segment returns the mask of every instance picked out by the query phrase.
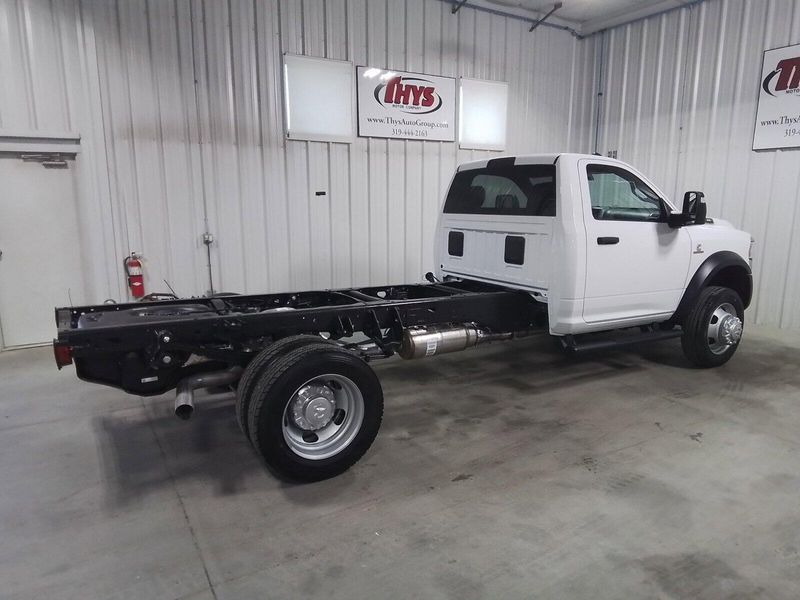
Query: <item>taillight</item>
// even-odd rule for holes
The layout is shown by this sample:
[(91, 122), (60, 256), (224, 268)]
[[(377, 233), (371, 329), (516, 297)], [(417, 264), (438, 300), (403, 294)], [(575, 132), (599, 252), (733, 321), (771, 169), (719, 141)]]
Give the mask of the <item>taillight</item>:
[(72, 364), (72, 360), (71, 347), (54, 339), (53, 346), (55, 361), (59, 369), (65, 366)]

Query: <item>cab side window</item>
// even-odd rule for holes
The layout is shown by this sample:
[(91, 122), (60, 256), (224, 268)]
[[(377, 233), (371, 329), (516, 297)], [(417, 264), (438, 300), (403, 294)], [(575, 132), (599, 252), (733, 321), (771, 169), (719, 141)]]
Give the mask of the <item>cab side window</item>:
[(587, 165), (587, 175), (593, 216), (597, 220), (665, 222), (667, 214), (665, 204), (654, 191), (636, 176), (622, 168), (606, 165)]

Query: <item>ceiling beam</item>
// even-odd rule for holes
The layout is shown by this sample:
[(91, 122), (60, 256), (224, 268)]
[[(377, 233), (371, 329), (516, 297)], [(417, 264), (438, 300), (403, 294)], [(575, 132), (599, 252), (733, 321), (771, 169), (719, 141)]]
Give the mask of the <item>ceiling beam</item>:
[(461, 8), (467, 3), (467, 0), (461, 0), (452, 6), (451, 10), (451, 14), (456, 14), (459, 10)]
[(630, 9), (616, 15), (589, 20), (582, 23), (578, 29), (582, 36), (587, 36), (600, 31), (620, 26), (674, 10), (691, 6), (699, 3), (705, 0), (660, 0), (644, 7)]
[[(472, 9), (501, 16), (517, 18), (532, 24), (541, 18), (543, 14), (542, 12), (535, 12), (527, 9), (490, 2), (486, 0), (470, 0), (462, 7), (465, 9)], [(578, 33), (578, 22), (552, 16), (542, 25), (547, 26), (554, 26), (561, 29), (565, 29), (574, 34)], [(451, 13), (454, 6), (461, 4), (461, 0), (440, 0), (443, 2), (451, 5)]]
[(554, 13), (562, 7), (562, 2), (556, 2), (553, 6), (553, 8), (537, 21), (530, 26), (529, 32), (533, 32), (537, 27), (541, 25)]

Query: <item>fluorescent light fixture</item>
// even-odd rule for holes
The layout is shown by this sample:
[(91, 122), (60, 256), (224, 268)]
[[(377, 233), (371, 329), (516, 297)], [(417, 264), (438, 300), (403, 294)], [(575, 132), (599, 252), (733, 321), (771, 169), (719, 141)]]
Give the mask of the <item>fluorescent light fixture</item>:
[(299, 140), (338, 142), (352, 142), (355, 134), (354, 98), (355, 82), (354, 68), (351, 62), (324, 59), (313, 57), (284, 54), (284, 107), (286, 134), (288, 139)]
[(491, 150), (506, 150), (507, 124), (508, 84), (501, 82), (461, 78), (459, 94), (459, 147), (466, 149)]
[(369, 78), (373, 78), (380, 74), (381, 73), (381, 69), (377, 68), (369, 68), (363, 73), (363, 77)]

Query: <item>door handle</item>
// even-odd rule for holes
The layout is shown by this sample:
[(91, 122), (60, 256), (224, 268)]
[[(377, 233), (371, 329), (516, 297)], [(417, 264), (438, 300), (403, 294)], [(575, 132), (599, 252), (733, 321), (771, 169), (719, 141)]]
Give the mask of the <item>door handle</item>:
[(598, 245), (611, 245), (619, 243), (619, 237), (598, 237), (597, 240)]

